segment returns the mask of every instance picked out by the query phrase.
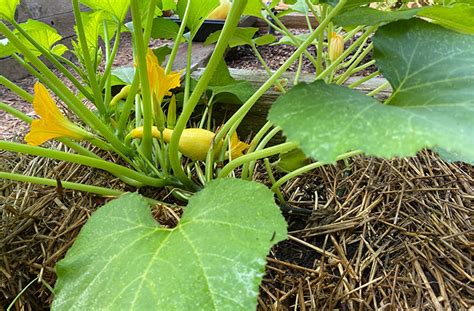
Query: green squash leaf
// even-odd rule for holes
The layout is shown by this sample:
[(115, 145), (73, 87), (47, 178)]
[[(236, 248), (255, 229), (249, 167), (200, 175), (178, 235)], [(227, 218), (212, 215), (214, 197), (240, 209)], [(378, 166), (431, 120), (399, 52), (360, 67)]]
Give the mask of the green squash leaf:
[[(228, 43), (231, 48), (238, 46), (251, 45), (253, 38), (258, 30), (258, 28), (252, 27), (237, 27), (234, 32)], [(209, 35), (204, 44), (207, 45), (217, 42), (220, 35), (222, 31), (220, 30)]]
[(256, 307), (259, 284), (263, 275), (266, 257), (272, 245), (286, 237), (286, 224), (273, 198), (273, 193), (261, 184), (233, 179), (223, 179), (210, 182), (206, 188), (192, 197), (178, 226), (173, 229), (162, 228), (155, 222), (145, 200), (137, 194), (128, 194), (107, 204), (96, 211), (81, 231), (77, 239), (65, 257), (56, 266), (58, 278), (55, 289), (54, 310), (222, 310), (252, 310)]
[(279, 159), (276, 164), (276, 168), (281, 171), (287, 173), (292, 172), (309, 164), (312, 161), (305, 154), (301, 149), (297, 149), (281, 154)]
[(368, 7), (360, 7), (350, 10), (346, 11), (336, 16), (333, 20), (335, 24), (341, 26), (345, 27), (349, 26), (368, 25), (376, 25), (382, 23), (387, 23), (399, 20), (403, 20), (413, 18), (421, 9), (414, 9), (394, 11), (382, 11)]
[(467, 4), (456, 4), (450, 7), (436, 6), (423, 8), (418, 14), (420, 16), (426, 17), (432, 20), (432, 22), (443, 26), (444, 27), (458, 31), (464, 33), (474, 34), (474, 7)]
[(102, 10), (111, 14), (118, 19), (119, 22), (122, 22), (124, 20), (130, 5), (130, 0), (81, 0), (81, 3), (85, 5), (94, 10), (98, 11)]
[(273, 43), (277, 40), (277, 37), (273, 35), (269, 34), (266, 34), (264, 35), (253, 39), (254, 44), (257, 46), (267, 45)]
[(20, 0), (0, 0), (0, 18), (3, 18), (9, 20), (14, 20), (16, 8), (20, 2)]
[[(111, 38), (117, 29), (117, 24), (113, 22), (111, 15), (105, 11), (89, 11), (87, 12), (81, 12), (81, 16), (84, 27), (84, 32), (86, 39), (89, 52), (91, 56), (95, 55), (99, 46), (98, 45), (99, 36), (100, 37), (104, 38), (105, 34), (104, 25), (104, 21), (107, 26), (108, 37)], [(76, 34), (78, 33), (77, 26), (74, 27)], [(77, 52), (82, 53), (80, 47)]]
[[(246, 15), (258, 17), (262, 17), (262, 10), (265, 10), (264, 5), (262, 1), (261, 1), (252, 0), (248, 1), (246, 6), (243, 12), (243, 15)], [(270, 8), (272, 8), (278, 4), (279, 0), (272, 0), (272, 1), (269, 5)]]
[(171, 20), (159, 17), (153, 20), (153, 23), (151, 33), (151, 37), (155, 39), (174, 39), (178, 36), (179, 28), (178, 24)]
[(248, 81), (242, 80), (244, 81), (236, 81), (232, 83), (226, 85), (218, 86), (209, 86), (209, 88), (212, 92), (214, 96), (214, 101), (217, 102), (233, 104), (242, 104), (248, 100), (256, 91), (252, 84)]
[(0, 39), (0, 58), (2, 58), (10, 56), (18, 50), (16, 49), (7, 38), (2, 38), (4, 39)]
[(135, 71), (136, 71), (134, 67), (126, 66), (122, 67), (113, 68), (111, 74), (120, 80), (124, 85), (127, 84), (132, 84), (135, 75)]
[[(208, 0), (204, 1), (192, 1), (190, 4), (190, 10), (186, 27), (189, 28), (193, 36), (195, 35), (209, 14), (220, 4), (220, 0)], [(177, 13), (182, 20), (183, 18), (187, 3), (187, 1), (180, 0), (177, 5)]]
[(269, 119), (281, 127), (291, 141), (298, 142), (305, 153), (315, 159), (325, 162), (334, 162), (337, 156), (348, 151), (360, 149), (367, 154), (389, 158), (395, 156), (411, 156), (423, 148), (441, 148), (463, 159), (474, 160), (474, 59), (474, 36), (464, 35), (418, 19), (400, 21), (381, 27), (374, 37), (375, 50), (374, 55), (379, 69), (390, 83), (394, 92), (385, 105), (356, 91), (340, 86), (328, 85), (321, 81), (306, 85), (302, 84), (295, 87), (276, 101), (269, 114)]
[(234, 79), (231, 75), (227, 66), (223, 58), (219, 63), (216, 72), (210, 81), (208, 88), (214, 96), (214, 102), (226, 103), (231, 104), (241, 104), (247, 101), (256, 91), (253, 85), (248, 81), (239, 81)]
[[(25, 31), (40, 45), (47, 50), (49, 50), (58, 55), (62, 55), (67, 49), (64, 45), (60, 44), (61, 45), (54, 46), (57, 42), (61, 40), (62, 38), (54, 28), (46, 24), (36, 20), (29, 19), (25, 23), (21, 23), (20, 27)], [(0, 44), (0, 56), (3, 57), (9, 56), (14, 53), (22, 53), (18, 50), (6, 39), (4, 38)], [(36, 56), (40, 56), (42, 53), (22, 35), (15, 29), (14, 33), (23, 44)]]

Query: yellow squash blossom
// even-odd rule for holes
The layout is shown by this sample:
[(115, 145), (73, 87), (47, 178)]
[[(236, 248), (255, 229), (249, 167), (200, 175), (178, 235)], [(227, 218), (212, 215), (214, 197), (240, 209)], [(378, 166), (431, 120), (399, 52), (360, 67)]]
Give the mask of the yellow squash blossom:
[[(215, 133), (204, 129), (196, 128), (187, 128), (189, 129), (184, 129), (179, 141), (178, 148), (181, 153), (187, 157), (193, 160), (205, 161), (208, 152), (214, 142)], [(249, 145), (239, 140), (238, 135), (234, 133), (231, 138), (230, 144), (231, 158), (234, 159), (243, 155), (245, 150), (248, 149)], [(131, 133), (131, 138), (141, 138), (143, 135), (143, 127), (139, 127), (134, 129)], [(164, 129), (163, 134), (163, 140), (169, 144), (173, 130), (169, 129)], [(152, 127), (152, 136), (156, 138), (160, 138), (160, 132), (157, 127)], [(214, 144), (215, 155), (219, 153), (222, 146), (222, 141), (219, 145)]]
[(172, 72), (169, 74), (165, 74), (165, 69), (161, 67), (156, 56), (151, 49), (148, 49), (146, 58), (147, 66), (147, 70), (150, 87), (152, 94), (159, 103), (163, 100), (164, 96), (171, 96), (172, 94), (170, 90), (180, 86), (180, 82), (181, 74), (178, 72)]
[(337, 32), (332, 32), (330, 36), (329, 49), (329, 57), (331, 61), (334, 61), (343, 53), (344, 49), (344, 40), (342, 35), (335, 33)]
[(51, 139), (62, 137), (68, 137), (78, 140), (89, 139), (94, 136), (71, 122), (61, 113), (45, 86), (38, 82), (34, 85), (34, 93), (33, 106), (36, 113), (41, 119), (32, 120), (30, 132), (26, 135), (25, 140), (29, 145), (38, 146)]

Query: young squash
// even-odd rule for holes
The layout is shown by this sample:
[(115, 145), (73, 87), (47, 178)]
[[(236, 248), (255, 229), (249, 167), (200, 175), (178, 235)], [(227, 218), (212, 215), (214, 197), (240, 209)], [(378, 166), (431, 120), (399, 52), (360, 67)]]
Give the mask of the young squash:
[(211, 12), (207, 18), (208, 19), (222, 20), (226, 19), (227, 16), (232, 4), (230, 1), (231, 0), (221, 0), (219, 6)]

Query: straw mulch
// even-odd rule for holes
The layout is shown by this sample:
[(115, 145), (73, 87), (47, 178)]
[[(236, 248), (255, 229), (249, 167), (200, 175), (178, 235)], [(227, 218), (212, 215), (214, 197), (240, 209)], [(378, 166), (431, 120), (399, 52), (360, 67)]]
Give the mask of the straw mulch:
[(333, 310), (367, 310), (392, 309), (417, 310), (474, 310), (474, 232), (473, 228), (474, 204), (474, 167), (467, 165), (445, 163), (432, 153), (424, 150), (418, 157), (388, 161), (374, 158), (359, 157), (348, 166), (327, 167), (289, 183), (284, 190), (292, 205), (312, 209), (312, 214), (308, 217), (289, 216), (289, 239), (275, 247), (271, 253), (259, 300), (259, 310)]
[[(267, 272), (262, 283), (258, 309), (263, 310), (316, 310), (397, 309), (450, 310), (467, 309), (474, 304), (473, 257), (474, 168), (467, 165), (445, 163), (426, 150), (414, 158), (388, 161), (360, 156), (346, 165), (329, 166), (292, 181), (285, 186), (284, 192), (293, 213), (287, 216), (290, 234), (289, 239), (277, 245), (268, 256)], [(0, 184), (0, 261), (0, 305), (6, 306), (18, 295), (15, 310), (46, 310), (52, 301), (52, 289), (55, 281), (54, 266), (65, 254), (91, 213), (108, 199), (73, 191), (11, 182), (2, 180)], [(0, 162), (3, 170), (98, 185), (107, 185), (117, 189), (126, 190), (123, 184), (106, 173), (42, 158), (19, 156), (0, 151)], [(170, 223), (175, 222), (175, 213), (165, 213), (155, 210), (161, 220)], [(262, 170), (258, 179), (266, 180)]]

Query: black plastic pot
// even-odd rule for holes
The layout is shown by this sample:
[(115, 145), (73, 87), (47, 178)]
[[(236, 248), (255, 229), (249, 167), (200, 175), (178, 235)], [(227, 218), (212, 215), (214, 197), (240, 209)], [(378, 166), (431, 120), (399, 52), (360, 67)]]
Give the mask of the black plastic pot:
[[(205, 20), (203, 24), (194, 37), (193, 41), (198, 42), (204, 42), (208, 36), (212, 33), (222, 29), (225, 21), (223, 20)], [(256, 22), (256, 18), (251, 16), (246, 16), (241, 18), (241, 20), (239, 23), (239, 27), (250, 27)], [(177, 17), (168, 17), (167, 19), (171, 20), (175, 22), (179, 25), (181, 24), (181, 20)]]

